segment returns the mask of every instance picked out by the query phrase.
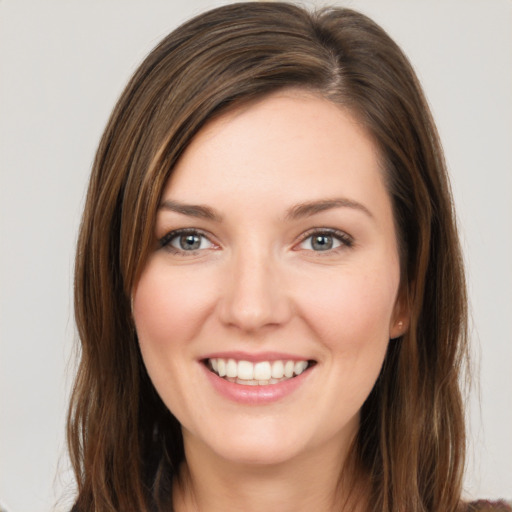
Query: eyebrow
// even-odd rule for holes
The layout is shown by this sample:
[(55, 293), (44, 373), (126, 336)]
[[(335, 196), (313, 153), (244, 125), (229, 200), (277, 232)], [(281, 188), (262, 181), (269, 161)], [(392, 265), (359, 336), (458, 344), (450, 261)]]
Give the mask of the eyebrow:
[(159, 209), (167, 210), (179, 213), (188, 216), (210, 220), (218, 222), (222, 222), (222, 217), (213, 209), (204, 205), (185, 204), (170, 200), (165, 200), (160, 204)]
[(288, 220), (296, 220), (300, 218), (308, 217), (324, 211), (336, 208), (350, 208), (358, 210), (364, 213), (372, 219), (375, 218), (368, 208), (359, 202), (345, 198), (335, 198), (333, 199), (328, 199), (301, 203), (292, 207), (287, 211), (286, 218)]
[[(315, 215), (324, 211), (336, 208), (350, 208), (358, 210), (364, 213), (368, 216), (373, 219), (374, 217), (370, 210), (361, 203), (345, 198), (337, 198), (333, 199), (327, 199), (302, 203), (295, 205), (287, 210), (285, 217), (286, 220), (294, 220)], [(160, 204), (159, 209), (171, 211), (188, 216), (210, 220), (218, 222), (222, 222), (222, 216), (210, 207), (203, 205), (186, 204), (171, 200), (165, 200)]]

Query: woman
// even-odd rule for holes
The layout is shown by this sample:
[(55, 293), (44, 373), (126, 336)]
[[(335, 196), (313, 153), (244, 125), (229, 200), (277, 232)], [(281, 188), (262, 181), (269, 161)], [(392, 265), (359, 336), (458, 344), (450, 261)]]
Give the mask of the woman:
[(223, 7), (198, 16), (166, 37), (140, 66), (118, 102), (104, 134), (95, 160), (78, 245), (75, 284), (75, 311), (83, 351), (71, 405), (68, 428), (69, 446), (78, 484), (77, 511), (108, 510), (208, 511), (212, 510), (419, 511), (464, 511), (461, 494), (465, 439), (459, 377), (467, 352), (465, 283), (448, 181), (436, 130), (414, 72), (396, 44), (373, 22), (351, 10), (333, 9), (312, 14), (290, 4), (244, 3)]

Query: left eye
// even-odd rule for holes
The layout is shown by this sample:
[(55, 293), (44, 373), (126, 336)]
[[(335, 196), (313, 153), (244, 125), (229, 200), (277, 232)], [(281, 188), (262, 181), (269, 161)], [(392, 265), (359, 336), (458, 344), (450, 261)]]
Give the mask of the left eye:
[(342, 246), (342, 245), (351, 246), (352, 242), (349, 236), (342, 233), (318, 232), (308, 236), (300, 243), (299, 248), (319, 252), (332, 250)]
[(184, 252), (188, 252), (212, 248), (213, 244), (208, 239), (205, 235), (195, 231), (181, 231), (177, 232), (171, 232), (159, 241), (162, 247), (168, 247), (169, 249)]

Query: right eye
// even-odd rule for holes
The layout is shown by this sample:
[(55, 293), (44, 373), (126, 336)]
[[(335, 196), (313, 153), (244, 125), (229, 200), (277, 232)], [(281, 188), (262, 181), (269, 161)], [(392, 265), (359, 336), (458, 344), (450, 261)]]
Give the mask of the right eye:
[(162, 238), (159, 242), (161, 247), (163, 247), (174, 253), (194, 253), (201, 250), (214, 248), (214, 244), (202, 233), (194, 229), (181, 229), (179, 230), (171, 231)]

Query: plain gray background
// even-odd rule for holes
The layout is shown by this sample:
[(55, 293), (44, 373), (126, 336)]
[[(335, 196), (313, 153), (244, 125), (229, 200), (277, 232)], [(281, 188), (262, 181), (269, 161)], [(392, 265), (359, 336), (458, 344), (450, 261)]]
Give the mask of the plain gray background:
[[(70, 510), (62, 493), (72, 493), (64, 437), (66, 404), (73, 373), (72, 347), (75, 337), (72, 308), (71, 281), (74, 247), (88, 174), (98, 141), (111, 109), (127, 80), (146, 53), (175, 26), (193, 14), (222, 3), (205, 0), (0, 0), (0, 471), (0, 500), (13, 512)], [(466, 486), (467, 496), (512, 498), (512, 10), (511, 0), (355, 0), (329, 2), (360, 9), (381, 24), (408, 54), (421, 79), (438, 124), (452, 178), (467, 263), (472, 307), (475, 362), (481, 374), (481, 386), (471, 394), (469, 458)]]

